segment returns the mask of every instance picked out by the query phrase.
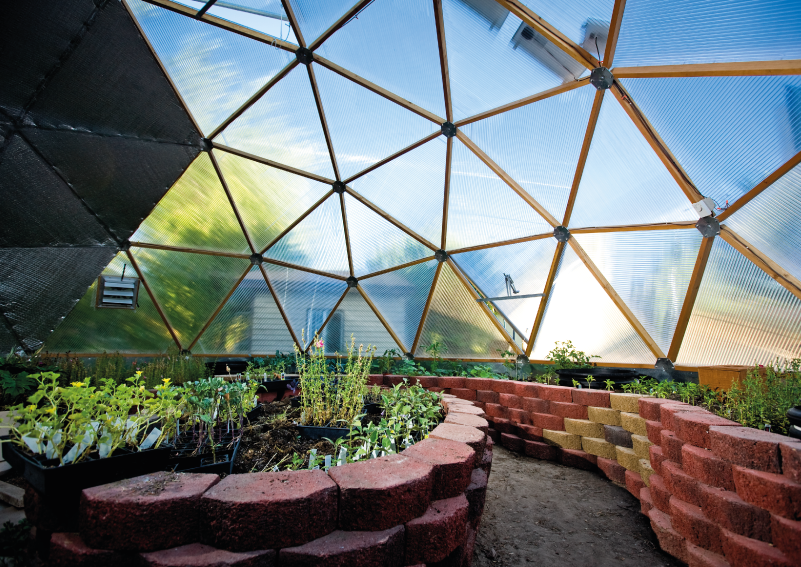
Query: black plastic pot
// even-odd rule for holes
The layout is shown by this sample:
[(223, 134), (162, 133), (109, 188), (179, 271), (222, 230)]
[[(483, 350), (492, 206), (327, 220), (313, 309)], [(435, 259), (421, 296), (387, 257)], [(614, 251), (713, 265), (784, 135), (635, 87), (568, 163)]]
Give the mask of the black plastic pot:
[(366, 403), (365, 402), (363, 412), (372, 415), (380, 414), (382, 411), (382, 407), (380, 403)]
[(326, 427), (310, 426), (302, 426), (298, 425), (297, 427), (304, 438), (314, 440), (327, 438), (333, 441), (345, 437), (349, 434), (350, 430), (349, 428)]
[(796, 406), (789, 409), (786, 414), (790, 423), (788, 434), (791, 438), (801, 439), (801, 406)]
[(221, 444), (212, 452), (211, 447), (205, 446), (198, 450), (197, 444), (187, 440), (183, 442), (179, 441), (169, 455), (168, 468), (176, 472), (202, 472), (231, 474), (232, 468), (241, 439), (240, 437), (227, 436), (217, 443)]
[[(559, 377), (559, 385), (566, 386), (574, 386), (573, 380), (575, 380), (580, 384), (582, 388), (605, 389), (606, 385), (604, 381), (612, 379), (616, 388), (617, 387), (634, 382), (640, 375), (637, 371), (624, 369), (602, 367), (592, 367), (594, 368), (576, 369), (565, 369), (556, 371)], [(588, 383), (587, 376), (592, 376), (594, 381), (592, 384)]]

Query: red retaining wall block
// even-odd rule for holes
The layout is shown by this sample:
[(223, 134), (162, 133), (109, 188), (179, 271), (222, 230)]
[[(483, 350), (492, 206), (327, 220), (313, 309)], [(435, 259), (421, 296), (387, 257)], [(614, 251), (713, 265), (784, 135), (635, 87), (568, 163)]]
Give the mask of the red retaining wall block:
[(492, 380), (492, 385), (491, 389), (501, 394), (515, 394), (515, 386), (516, 382), (508, 380)]
[(496, 418), (494, 421), (494, 429), (502, 434), (509, 434), (514, 432), (514, 426), (511, 421), (512, 420), (501, 418)]
[(550, 404), (550, 413), (564, 418), (581, 419), (588, 420), (588, 412), (587, 407), (579, 404), (553, 401)]
[(523, 398), (514, 394), (499, 393), (499, 404), (507, 408), (523, 409)]
[[(756, 470), (775, 473), (782, 473), (779, 454), (779, 443), (787, 441), (787, 437), (773, 433), (746, 427), (716, 427), (710, 427), (710, 449), (718, 456), (737, 465)], [(800, 450), (801, 444), (797, 444)]]
[(365, 567), (377, 565), (399, 567), (403, 566), (404, 544), (404, 526), (397, 526), (387, 530), (370, 532), (364, 531), (337, 531), (301, 546), (281, 549), (279, 553), (279, 559), (281, 567), (306, 567), (315, 566), (338, 567)]
[(664, 429), (659, 421), (654, 421), (646, 420), (646, 433), (649, 441), (657, 445), (661, 445), (661, 431)]
[(705, 516), (700, 507), (684, 502), (674, 496), (670, 500), (670, 515), (673, 528), (690, 542), (703, 548), (718, 553), (723, 553), (723, 548), (721, 538), (720, 527)]
[(596, 462), (598, 467), (605, 477), (614, 482), (620, 484), (625, 484), (625, 475), (626, 469), (614, 460), (600, 457), (598, 457)]
[(682, 448), (682, 469), (688, 474), (706, 484), (731, 491), (735, 490), (733, 479), (731, 463), (718, 458), (712, 451), (686, 444)]
[(525, 398), (538, 398), (538, 393), (537, 384), (528, 382), (515, 382), (514, 389), (514, 393), (518, 396)]
[(610, 408), (610, 393), (607, 391), (594, 390), (581, 388), (583, 389), (572, 389), (572, 402), (578, 404), (588, 406)]
[(687, 554), (685, 538), (673, 529), (670, 518), (668, 515), (655, 508), (649, 511), (648, 515), (650, 519), (652, 528), (657, 536), (660, 546), (664, 551), (686, 563), (687, 561)]
[(464, 377), (464, 388), (469, 388), (474, 390), (491, 391), (493, 390), (492, 385), (495, 380), (494, 379), (480, 378), (468, 377)]
[(463, 552), (460, 565), (459, 567), (468, 567), (472, 565), (474, 554), (474, 550), (477, 533), (476, 529), (468, 526), (467, 531), (467, 535), (465, 543), (463, 547)]
[(523, 424), (518, 424), (516, 427), (517, 431), (517, 435), (525, 440), (538, 441), (543, 441), (543, 429), (535, 426)]
[(771, 542), (771, 515), (768, 511), (745, 502), (734, 492), (708, 486), (701, 484), (699, 488), (699, 495), (703, 512), (711, 520), (729, 531), (754, 539)]
[(676, 463), (667, 460), (662, 463), (662, 476), (666, 487), (669, 492), (681, 500), (688, 502), (696, 506), (700, 506), (699, 482), (694, 478), (682, 471)]
[(470, 484), (465, 491), (465, 496), (469, 502), (468, 519), (471, 524), (475, 526), (482, 515), (484, 507), (486, 494), (486, 490), (488, 482), (488, 475), (481, 469), (475, 469), (472, 474)]
[(488, 430), (489, 425), (487, 420), (479, 416), (454, 412), (447, 415), (444, 420), (445, 423), (449, 423), (466, 426), (473, 427), (482, 431), (486, 434)]
[(522, 453), (524, 446), (524, 440), (517, 436), (513, 434), (505, 433), (501, 433), (501, 445), (507, 449), (513, 452)]
[[(411, 383), (411, 378), (407, 376), (403, 375), (385, 375), (384, 378), (384, 385), (391, 387), (398, 385), (403, 383), (404, 379), (409, 383)], [(435, 386), (439, 385), (436, 382), (434, 385)]]
[(443, 560), (465, 540), (469, 505), (466, 497), (462, 494), (457, 497), (433, 502), (422, 516), (406, 523), (406, 546), (405, 561), (407, 565), (421, 562), (432, 563)]
[(492, 418), (507, 418), (508, 414), (508, 410), (503, 406), (499, 404), (491, 403), (486, 403), (484, 411), (485, 411), (486, 415)]
[(509, 420), (513, 423), (517, 424), (519, 423), (526, 424), (530, 424), (530, 417), (529, 413), (519, 409), (510, 408), (508, 411)]
[(801, 520), (801, 484), (796, 483), (781, 475), (747, 469), (734, 465), (733, 473), (737, 494), (745, 501), (792, 520)]
[(660, 406), (667, 403), (675, 404), (675, 401), (663, 398), (642, 397), (638, 399), (638, 412), (640, 416), (646, 420), (656, 421), (660, 421)]
[(682, 448), (685, 442), (676, 437), (672, 431), (665, 429), (661, 430), (661, 441), (660, 446), (666, 458), (680, 465), (682, 464)]
[(666, 458), (663, 453), (661, 448), (657, 445), (650, 445), (649, 448), (649, 460), (652, 468), (657, 475), (662, 475), (661, 468), (662, 463)]
[(641, 513), (647, 516), (649, 511), (654, 507), (653, 501), (650, 494), (650, 490), (648, 487), (644, 487), (640, 490), (639, 498), (641, 505)]
[(645, 483), (644, 483), (640, 474), (627, 469), (624, 474), (625, 482), (626, 487), (631, 494), (636, 497), (640, 497), (639, 496), (641, 489), (645, 487)]
[(437, 378), (437, 386), (441, 388), (450, 389), (455, 388), (460, 389), (465, 387), (465, 377), (442, 376)]
[(499, 443), (500, 441), (501, 432), (500, 432), (496, 430), (491, 427), (488, 431), (487, 434), (487, 439), (489, 439), (496, 443)]
[(381, 531), (403, 523), (424, 513), (429, 504), (434, 480), (434, 470), (432, 466), (400, 454), (397, 454), (331, 468), (328, 475), (340, 488), (338, 528), (351, 531)]
[(538, 397), (550, 401), (565, 402), (572, 403), (572, 394), (573, 388), (561, 386), (555, 386), (540, 384), (537, 385), (538, 393)]
[(687, 542), (686, 547), (687, 547), (688, 567), (730, 567), (730, 565), (722, 555), (709, 551)]
[(277, 564), (275, 550), (261, 550), (242, 552), (234, 552), (218, 549), (202, 544), (190, 544), (188, 545), (156, 552), (142, 553), (140, 566), (156, 567), (272, 567)]
[(429, 435), (429, 437), (452, 440), (467, 444), (476, 452), (477, 458), (480, 458), (483, 453), (487, 436), (481, 431), (475, 428), (452, 424), (441, 423)]
[[(201, 503), (203, 518), (201, 524), (201, 541), (206, 544), (231, 551), (246, 551), (294, 546), (302, 544), (330, 533), (337, 527), (337, 511), (338, 487), (322, 470), (305, 471), (267, 472), (228, 476), (202, 496)], [(293, 519), (291, 523), (285, 521), (289, 516)]]
[(790, 443), (784, 442), (780, 444), (780, 450), (782, 462), (782, 474), (791, 480), (795, 482), (801, 483), (801, 449), (796, 442)]
[(427, 388), (429, 392), (440, 393), (445, 392), (445, 390), (446, 389), (435, 386)]
[(695, 446), (707, 449), (711, 449), (711, 444), (710, 427), (717, 426), (728, 426), (739, 427), (738, 423), (718, 416), (710, 413), (692, 412), (679, 412), (673, 416), (674, 427), (674, 431), (677, 437), (682, 440), (690, 443)]
[(434, 482), (431, 499), (436, 500), (453, 497), (463, 492), (469, 483), (476, 459), (475, 451), (465, 444), (450, 440), (432, 438), (428, 438), (404, 450), (402, 454), (421, 461), (434, 467)]
[(688, 411), (695, 411), (709, 413), (703, 408), (702, 408), (681, 402), (674, 402), (672, 403), (661, 404), (659, 409), (660, 413), (659, 421), (661, 422), (663, 428), (671, 430), (674, 430), (674, 426), (673, 417), (676, 413)]
[(476, 393), (476, 400), (480, 402), (487, 403), (497, 404), (499, 400), (499, 394), (493, 391), (479, 390)]
[(409, 384), (417, 384), (426, 389), (438, 386), (438, 377), (434, 376), (417, 376), (409, 379)]
[(741, 536), (725, 530), (721, 530), (725, 557), (732, 567), (790, 567), (792, 564), (780, 550), (767, 543)]
[(476, 400), (476, 391), (471, 389), (463, 388), (451, 388), (451, 394), (456, 396), (458, 398), (471, 401)]
[(118, 567), (136, 567), (138, 563), (138, 556), (114, 551), (92, 549), (86, 545), (77, 533), (53, 533), (50, 539), (49, 555), (47, 565), (53, 567), (107, 567), (111, 565)]
[(382, 374), (374, 375), (372, 374), (368, 376), (367, 385), (371, 387), (375, 385), (382, 386), (384, 385), (384, 377)]
[(485, 417), (486, 415), (484, 411), (480, 408), (474, 406), (465, 402), (466, 403), (450, 404), (448, 407), (448, 413), (461, 413), (473, 415), (476, 415), (480, 417)]
[(801, 565), (801, 522), (789, 520), (788, 519), (773, 515), (771, 525), (772, 542), (774, 546), (778, 548), (796, 565)]
[(530, 420), (532, 425), (539, 428), (560, 431), (564, 431), (564, 423), (563, 418), (558, 416), (547, 414), (531, 413), (533, 414), (529, 414)]
[(558, 447), (541, 442), (524, 440), (524, 453), (528, 456), (542, 460), (555, 461), (558, 457)]
[(649, 490), (655, 507), (664, 513), (669, 514), (670, 510), (669, 502), (671, 497), (670, 493), (667, 489), (661, 476), (653, 473), (649, 478)]
[(539, 413), (546, 414), (550, 413), (550, 404), (547, 400), (543, 400), (539, 398), (523, 398), (523, 410), (529, 413)]
[(488, 475), (490, 474), (492, 462), (493, 452), (489, 446), (485, 450), (481, 460), (478, 468), (482, 470)]
[(597, 457), (582, 451), (562, 448), (559, 454), (558, 462), (565, 466), (592, 471), (596, 470), (597, 466)]
[[(149, 551), (169, 548), (195, 542), (199, 540), (201, 495), (219, 481), (219, 476), (210, 474), (188, 474), (159, 472), (83, 490), (81, 498), (79, 518), (82, 539), (89, 546), (98, 549), (110, 549), (124, 551)], [(152, 526), (160, 526), (156, 531)]]

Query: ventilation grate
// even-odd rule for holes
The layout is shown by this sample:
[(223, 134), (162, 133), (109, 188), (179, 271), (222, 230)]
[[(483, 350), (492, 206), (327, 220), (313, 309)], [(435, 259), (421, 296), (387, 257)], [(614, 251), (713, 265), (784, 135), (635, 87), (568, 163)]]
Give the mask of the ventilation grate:
[(137, 301), (140, 282), (139, 278), (129, 278), (114, 276), (100, 276), (98, 279), (98, 287), (96, 305), (97, 308), (130, 309), (135, 310), (137, 306)]

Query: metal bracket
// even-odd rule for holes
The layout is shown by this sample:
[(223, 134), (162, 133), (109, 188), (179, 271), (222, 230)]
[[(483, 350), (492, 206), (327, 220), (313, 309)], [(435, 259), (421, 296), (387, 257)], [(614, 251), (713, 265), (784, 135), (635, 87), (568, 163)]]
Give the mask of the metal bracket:
[(349, 276), (346, 281), (348, 288), (353, 288), (358, 286), (358, 279), (352, 276)]
[(703, 217), (694, 225), (705, 238), (712, 238), (720, 234), (720, 225), (719, 221), (712, 217)]
[(250, 256), (250, 261), (252, 265), (261, 265), (263, 262), (263, 257), (260, 253), (255, 253)]
[(119, 251), (122, 252), (126, 252), (130, 250), (131, 244), (129, 240), (123, 240), (119, 245)]
[(606, 90), (610, 88), (614, 82), (614, 78), (611, 72), (605, 67), (601, 66), (596, 68), (591, 71), (590, 82), (597, 90)]
[(567, 242), (571, 236), (570, 231), (566, 227), (562, 226), (556, 226), (553, 231), (554, 238), (559, 242)]
[(517, 364), (525, 364), (529, 363), (529, 358), (524, 354), (519, 354), (516, 359)]
[(338, 194), (343, 194), (345, 191), (346, 187), (343, 181), (337, 181), (332, 184), (333, 191)]
[(314, 60), (314, 55), (312, 51), (305, 47), (301, 47), (296, 50), (295, 54), (298, 61), (302, 64), (306, 65), (310, 65)]
[(656, 369), (662, 370), (668, 372), (675, 370), (673, 362), (668, 358), (658, 358), (654, 367)]
[(407, 360), (414, 360), (414, 355), (411, 353), (408, 352), (404, 354), (404, 358)]
[(448, 257), (449, 257), (447, 252), (441, 249), (440, 249), (436, 251), (434, 256), (437, 261), (441, 263), (447, 261)]
[(442, 134), (447, 138), (451, 138), (456, 136), (457, 130), (456, 126), (450, 122), (444, 122), (441, 127)]
[(206, 152), (210, 152), (213, 148), (213, 144), (211, 140), (207, 138), (202, 138), (201, 141), (201, 150)]

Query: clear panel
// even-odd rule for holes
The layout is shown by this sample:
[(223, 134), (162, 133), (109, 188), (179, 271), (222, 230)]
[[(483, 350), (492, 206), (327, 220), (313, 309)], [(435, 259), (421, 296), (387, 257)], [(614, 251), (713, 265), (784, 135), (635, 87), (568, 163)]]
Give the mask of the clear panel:
[(625, 303), (664, 352), (668, 352), (703, 236), (696, 229), (677, 230), (581, 234), (573, 235)]
[(292, 54), (245, 37), (138, 0), (129, 0), (128, 3), (184, 100), (204, 133), (209, 134), (251, 96), (262, 87), (293, 58)]
[(522, 23), (520, 19), (501, 8), (492, 0), (443, 0), (443, 10), (454, 115), (456, 120), (482, 112), (577, 79), (585, 68), (537, 32)]
[(702, 2), (691, 0), (640, 0), (626, 5), (615, 57), (615, 66), (662, 65), (736, 61), (759, 61), (801, 58), (801, 43), (798, 30), (801, 26), (801, 3), (791, 0), (778, 0), (763, 2), (755, 2), (748, 0), (709, 0)]
[(544, 360), (558, 341), (572, 341), (576, 348), (590, 355), (597, 355), (602, 357), (595, 362), (636, 363), (653, 364), (657, 360), (605, 291), (570, 246), (566, 246), (560, 263), (541, 326), (533, 348), (531, 358), (537, 360)]
[(353, 338), (357, 352), (360, 344), (366, 348), (371, 345), (376, 347), (376, 357), (380, 355), (387, 350), (400, 348), (356, 288), (351, 288), (346, 295), (334, 314), (323, 329), (321, 337), (324, 341), (324, 346), (326, 354), (332, 355), (336, 353), (342, 354), (346, 352)]
[(383, 0), (368, 5), (357, 18), (336, 33), (316, 51), (324, 57), (407, 100), (441, 116), (445, 116), (444, 100), (433, 4), (430, 0)]
[(280, 0), (219, 0), (211, 7), (207, 13), (247, 27), (297, 45), (298, 43), (282, 4)]
[(468, 148), (454, 137), (450, 184), (447, 235), (447, 249), (454, 249), (502, 241), (522, 237), (552, 232), (552, 227), (532, 208), (524, 201)]
[(147, 282), (184, 348), (188, 347), (208, 320), (248, 267), (250, 262), (244, 259), (139, 248), (132, 248), (135, 259)]
[(801, 165), (798, 165), (725, 221), (726, 225), (797, 278), (801, 279), (801, 233), (798, 229), (798, 223), (801, 218)]
[(699, 219), (691, 204), (675, 181), (620, 105), (611, 94), (605, 96), (583, 173), (569, 227), (602, 226), (670, 222)]
[[(556, 244), (554, 237), (517, 244), (463, 253), (454, 255), (453, 259), (466, 274), (487, 297), (502, 297), (507, 295), (505, 274), (509, 275), (520, 295), (536, 294), (543, 293), (554, 255)], [(524, 336), (527, 341), (540, 303), (541, 298), (525, 298), (496, 301), (494, 305)]]
[(335, 177), (306, 66), (298, 65), (214, 139), (216, 142), (296, 168), (330, 178)]
[(204, 152), (200, 154), (130, 238), (131, 242), (142, 242), (233, 253), (250, 253), (250, 249), (208, 154)]
[(314, 70), (341, 177), (346, 178), (440, 129), (440, 126), (407, 110), (391, 101), (319, 65), (315, 65)]
[(222, 151), (213, 150), (230, 191), (256, 248), (262, 250), (268, 246), (276, 237), (331, 189), (328, 185)]
[[(165, 352), (174, 342), (144, 287), (140, 285), (136, 310), (122, 309), (95, 309), (97, 286), (96, 280), (83, 297), (50, 337), (46, 340), (44, 350), (48, 352), (98, 353), (107, 352), (136, 353), (149, 353), (153, 354)], [(136, 276), (125, 253), (119, 253), (103, 271), (103, 275), (117, 275), (122, 276), (124, 267), (126, 277)]]
[(742, 365), (769, 364), (777, 359), (780, 364), (801, 356), (801, 301), (720, 238), (716, 237), (676, 363), (691, 365), (737, 364)]
[(351, 196), (345, 194), (345, 202), (351, 250), (355, 275), (359, 276), (382, 270), (433, 255), (433, 251), (419, 242)]
[(445, 138), (441, 136), (395, 159), (350, 183), (353, 189), (414, 231), (434, 244), (439, 244), (441, 239), (446, 157), (447, 148)]
[(307, 45), (311, 44), (349, 10), (356, 4), (355, 0), (326, 0), (322, 3), (318, 0), (289, 0), (299, 24), (300, 30)]
[(370, 278), (360, 280), (359, 284), (362, 290), (370, 299), (402, 342), (407, 351), (411, 349), (416, 335), (438, 263), (435, 259), (428, 262), (419, 264)]
[(202, 335), (194, 349), (193, 353), (216, 354), (271, 355), (278, 351), (292, 354), (294, 342), (258, 266), (254, 266), (238, 287), (209, 327)]
[(340, 201), (338, 195), (333, 194), (265, 253), (268, 258), (338, 275), (346, 276), (350, 274)]
[(466, 289), (449, 265), (443, 264), (415, 355), (426, 357), (425, 348), (438, 340), (443, 346), (443, 356), (450, 358), (500, 358), (500, 353), (510, 349), (509, 344), (497, 329), (483, 310)]
[(265, 263), (263, 265), (276, 294), (276, 299), (282, 306), (299, 341), (305, 342), (304, 347), (308, 344), (330, 313), (347, 288), (346, 282), (310, 273)]
[(543, 19), (552, 25), (570, 39), (601, 60), (603, 59), (606, 44), (614, 6), (614, 0), (521, 0), (523, 4), (527, 6)]
[(775, 77), (712, 77), (621, 80), (632, 96), (703, 195), (712, 197), (722, 208), (727, 200), (732, 203), (801, 150), (801, 76)]
[(595, 93), (595, 89), (589, 85), (462, 127), (463, 131), (536, 200), (561, 222), (569, 196)]

